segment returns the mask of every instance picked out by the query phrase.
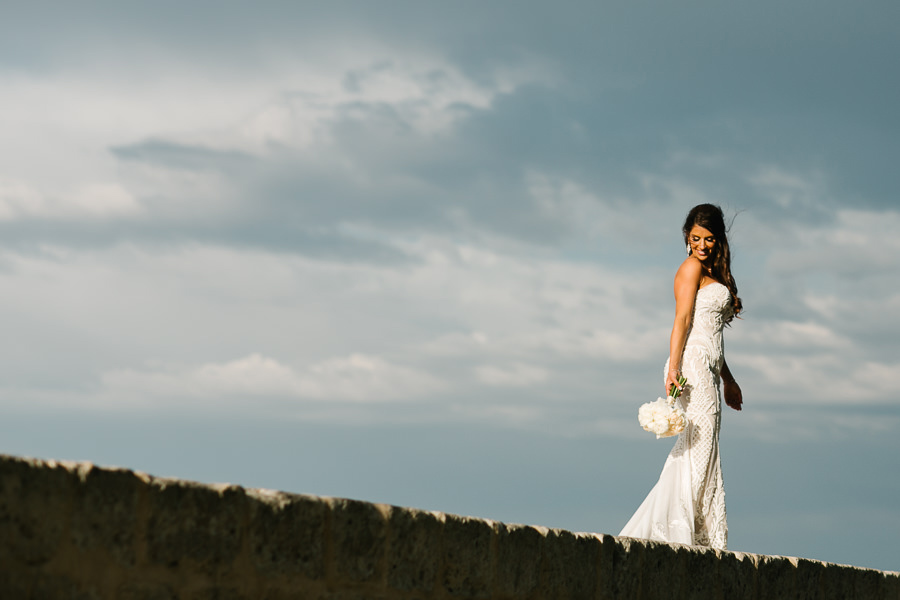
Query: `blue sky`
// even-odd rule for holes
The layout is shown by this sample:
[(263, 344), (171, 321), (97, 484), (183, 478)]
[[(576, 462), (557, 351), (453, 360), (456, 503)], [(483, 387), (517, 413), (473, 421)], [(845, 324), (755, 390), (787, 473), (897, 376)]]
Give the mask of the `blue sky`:
[(739, 6), (708, 2), (213, 3), (197, 1), (9, 6), (0, 27), (0, 271), (0, 452), (129, 466), (156, 474), (356, 498), (584, 531), (617, 533), (657, 478), (671, 442), (654, 440), (636, 425), (637, 406), (659, 396), (673, 312), (671, 279), (683, 256), (679, 222), (694, 203), (717, 202), (733, 220), (734, 271), (747, 312), (726, 333), (726, 357), (744, 391), (745, 411), (725, 413), (721, 440), (732, 550), (801, 556), (895, 570), (900, 552), (900, 411), (896, 402), (900, 329), (900, 203), (897, 3), (761, 2)]

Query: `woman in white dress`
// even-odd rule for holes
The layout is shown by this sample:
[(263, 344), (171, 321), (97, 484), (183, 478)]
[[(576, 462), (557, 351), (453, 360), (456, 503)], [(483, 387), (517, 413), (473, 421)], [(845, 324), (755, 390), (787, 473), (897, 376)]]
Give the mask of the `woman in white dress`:
[[(694, 207), (688, 214), (683, 229), (688, 256), (676, 273), (674, 284), (676, 315), (671, 335), (669, 359), (666, 364), (665, 387), (668, 392), (674, 384), (683, 391), (678, 399), (687, 414), (687, 424), (670, 453), (657, 483), (619, 535), (673, 543), (705, 546), (725, 550), (727, 543), (727, 529), (724, 492), (718, 443), (721, 415), (720, 380), (722, 381), (725, 403), (736, 410), (741, 410), (742, 394), (724, 359), (722, 329), (741, 311), (742, 306), (730, 268), (730, 253), (722, 210), (717, 206), (705, 204)], [(683, 387), (677, 385), (681, 374), (688, 380)]]

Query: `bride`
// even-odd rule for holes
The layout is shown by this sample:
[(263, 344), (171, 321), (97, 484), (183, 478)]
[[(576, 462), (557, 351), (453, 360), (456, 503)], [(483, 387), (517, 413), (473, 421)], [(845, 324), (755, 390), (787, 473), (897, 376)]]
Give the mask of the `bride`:
[[(724, 359), (722, 330), (743, 307), (730, 268), (730, 254), (723, 214), (719, 207), (709, 204), (695, 206), (688, 214), (683, 227), (688, 256), (676, 273), (674, 284), (676, 315), (671, 335), (669, 359), (666, 364), (665, 386), (668, 394), (673, 384), (683, 391), (678, 399), (686, 413), (687, 424), (667, 458), (659, 480), (619, 535), (675, 543), (706, 546), (724, 550), (727, 544), (727, 530), (724, 492), (719, 453), (718, 440), (721, 418), (720, 379), (723, 384), (724, 400), (732, 409), (741, 410), (742, 394)], [(687, 379), (683, 387), (677, 384), (681, 374)]]

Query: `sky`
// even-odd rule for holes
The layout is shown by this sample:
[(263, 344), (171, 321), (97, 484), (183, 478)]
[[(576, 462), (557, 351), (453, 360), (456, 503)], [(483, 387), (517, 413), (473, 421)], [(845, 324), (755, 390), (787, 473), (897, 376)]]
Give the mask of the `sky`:
[(565, 529), (617, 534), (655, 482), (671, 444), (639, 429), (636, 409), (660, 395), (674, 310), (672, 279), (685, 254), (680, 225), (693, 204), (715, 202), (729, 217), (734, 276), (746, 311), (725, 333), (726, 360), (744, 391), (744, 411), (724, 410), (721, 447), (729, 520), (729, 549), (900, 570), (900, 409), (896, 400), (900, 370), (900, 168), (899, 4), (889, 1), (685, 2), (229, 2), (227, 1), (4, 3), (0, 38), (0, 453), (120, 465), (160, 475), (358, 499)]

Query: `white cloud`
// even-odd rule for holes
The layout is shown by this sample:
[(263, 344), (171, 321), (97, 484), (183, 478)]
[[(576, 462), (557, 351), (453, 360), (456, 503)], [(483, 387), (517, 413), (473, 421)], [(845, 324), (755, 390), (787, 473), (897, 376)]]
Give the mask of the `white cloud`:
[(782, 208), (786, 209), (821, 205), (827, 198), (827, 188), (820, 174), (802, 174), (788, 171), (776, 165), (763, 165), (748, 177), (749, 183), (757, 188), (762, 195), (771, 199)]
[(59, 198), (49, 197), (25, 183), (6, 179), (0, 179), (0, 221), (12, 221), (31, 218), (60, 219), (97, 219), (133, 217), (141, 213), (143, 209), (138, 202), (127, 190), (115, 183), (98, 183), (86, 184)]
[[(168, 56), (140, 53), (141, 64), (125, 70), (117, 61), (72, 70), (65, 68), (43, 72), (20, 72), (0, 83), (0, 93), (8, 108), (0, 118), (6, 136), (18, 143), (0, 145), (0, 161), (11, 184), (3, 186), (0, 218), (92, 216), (101, 217), (141, 215), (154, 224), (235, 222), (248, 214), (261, 215), (272, 202), (270, 180), (257, 181), (260, 173), (236, 174), (230, 164), (216, 163), (214, 152), (262, 159), (262, 171), (298, 159), (318, 177), (354, 180), (360, 187), (385, 186), (385, 180), (369, 181), (372, 168), (333, 144), (334, 127), (340, 122), (358, 120), (363, 129), (386, 128), (372, 134), (378, 157), (391, 155), (391, 138), (413, 137), (418, 142), (439, 139), (473, 111), (489, 109), (497, 98), (526, 84), (553, 80), (549, 70), (537, 58), (499, 65), (475, 79), (453, 62), (436, 52), (405, 53), (386, 43), (360, 39), (351, 48), (335, 42), (333, 51), (314, 61), (288, 54), (257, 72), (209, 71), (208, 65), (186, 61), (172, 67)], [(157, 141), (209, 153), (209, 170), (124, 158), (119, 150)], [(435, 193), (405, 175), (387, 183), (410, 187), (409, 194)]]
[(567, 179), (557, 180), (544, 173), (532, 172), (526, 174), (526, 181), (529, 192), (534, 199), (539, 210), (546, 219), (564, 221), (587, 228), (598, 228), (602, 226), (605, 214), (609, 210), (601, 200), (582, 185), (575, 181)]
[[(92, 367), (111, 386), (138, 394), (142, 384), (158, 393), (188, 390), (198, 396), (235, 393), (352, 399), (408, 397), (402, 389), (437, 392), (415, 374), (436, 373), (461, 395), (477, 386), (523, 389), (561, 380), (563, 372), (574, 381), (649, 363), (655, 373), (665, 358), (672, 313), (668, 268), (636, 269), (634, 265), (652, 255), (646, 248), (678, 240), (677, 206), (713, 199), (703, 184), (676, 170), (689, 160), (675, 152), (673, 172), (638, 171), (639, 184), (630, 197), (612, 196), (571, 174), (530, 164), (518, 181), (543, 222), (563, 222), (578, 249), (592, 249), (590, 260), (477, 234), (474, 219), (458, 218), (455, 233), (444, 236), (355, 222), (359, 212), (336, 209), (335, 226), (343, 233), (362, 233), (411, 258), (413, 263), (397, 269), (244, 250), (224, 238), (218, 248), (197, 241), (173, 251), (121, 248), (89, 256), (63, 250), (50, 262), (12, 260), (26, 289), (11, 295), (18, 307), (32, 315), (41, 306), (52, 323), (76, 322), (78, 330), (114, 332), (116, 351), (100, 351)], [(539, 61), (474, 78), (439, 53), (398, 54), (388, 46), (362, 46), (321, 61), (280, 61), (262, 76), (222, 74), (203, 80), (186, 64), (158, 81), (105, 72), (80, 80), (68, 74), (53, 80), (17, 80), (6, 83), (19, 106), (68, 95), (70, 113), (59, 112), (40, 132), (63, 132), (68, 154), (82, 142), (101, 155), (109, 147), (153, 138), (199, 145), (201, 150), (242, 150), (267, 159), (289, 147), (304, 157), (347, 163), (357, 159), (329, 152), (330, 127), (341, 119), (369, 119), (371, 109), (383, 109), (421, 139), (439, 139), (465, 119), (466, 109), (484, 110), (524, 84), (553, 80)], [(35, 177), (9, 178), (0, 189), (0, 219), (57, 215), (62, 218), (146, 217), (207, 225), (224, 216), (236, 223), (265, 199), (240, 195), (241, 177), (133, 162), (116, 171), (124, 181), (82, 175), (39, 187)], [(805, 384), (834, 366), (826, 356), (859, 347), (859, 338), (833, 321), (849, 304), (797, 288), (791, 300), (807, 303), (821, 320), (799, 321), (786, 317), (737, 323), (725, 336), (767, 384), (814, 394), (816, 385)], [(900, 224), (894, 213), (840, 211), (833, 225), (795, 227), (790, 238), (766, 237), (765, 223), (749, 221), (751, 233), (767, 241), (758, 254), (774, 249), (768, 272), (780, 276), (857, 264), (854, 257), (873, 255), (887, 266), (899, 253), (892, 233)], [(759, 192), (783, 207), (805, 206), (824, 192), (827, 181), (813, 173), (796, 173), (776, 164), (754, 169), (746, 179)], [(855, 360), (854, 367), (880, 381), (884, 376), (878, 361)], [(182, 366), (173, 370), (128, 367), (162, 358)], [(854, 401), (878, 401), (881, 385), (870, 383)], [(58, 106), (24, 111), (31, 126), (39, 126), (41, 112)], [(111, 173), (111, 164), (97, 159), (93, 174)], [(172, 335), (182, 342), (176, 349), (164, 343)], [(503, 200), (511, 212), (518, 198)], [(705, 159), (715, 167), (728, 159)]]
[(752, 383), (755, 397), (761, 404), (789, 402), (793, 404), (814, 405), (822, 404), (837, 405), (887, 404), (895, 402), (896, 392), (896, 375), (900, 370), (900, 363), (890, 363), (871, 361), (847, 360), (845, 353), (820, 353), (807, 356), (749, 354), (735, 353), (733, 362), (742, 371), (755, 371)]
[(797, 322), (778, 319), (756, 321), (744, 327), (742, 322), (728, 331), (728, 338), (742, 345), (754, 344), (763, 347), (772, 354), (781, 354), (788, 351), (815, 349), (819, 351), (847, 351), (853, 347), (852, 341), (837, 332), (832, 328), (821, 322)]
[(201, 129), (195, 127), (177, 132), (170, 126), (168, 139), (211, 148), (245, 151), (260, 155), (289, 148), (302, 150), (331, 143), (330, 128), (336, 120), (350, 118), (371, 119), (369, 110), (385, 108), (405, 127), (425, 136), (446, 134), (472, 109), (488, 109), (499, 95), (510, 93), (523, 84), (552, 81), (547, 68), (537, 63), (520, 67), (497, 67), (489, 81), (476, 81), (468, 77), (453, 63), (437, 55), (422, 54), (397, 58), (395, 49), (380, 46), (369, 52), (360, 47), (357, 53), (319, 64), (307, 63), (281, 64), (281, 74), (270, 79), (268, 97), (233, 111), (230, 117)]
[(241, 124), (236, 133), (250, 144), (238, 143), (242, 147), (265, 149), (270, 143), (299, 147), (308, 147), (328, 134), (322, 125), (333, 121), (341, 111), (352, 111), (355, 105), (384, 105), (392, 107), (401, 119), (421, 133), (432, 134), (447, 131), (461, 117), (460, 107), (487, 108), (495, 95), (512, 89), (512, 83), (501, 81), (493, 88), (479, 85), (468, 79), (449, 63), (438, 61), (418, 65), (385, 60), (360, 68), (355, 68), (330, 81), (320, 81), (318, 87), (311, 87), (307, 81), (298, 91), (287, 91), (258, 110)]
[(766, 222), (754, 226), (769, 257), (768, 267), (774, 275), (782, 277), (800, 277), (823, 272), (831, 276), (843, 278), (880, 277), (888, 271), (900, 268), (900, 238), (896, 234), (900, 225), (900, 212), (892, 210), (839, 209), (832, 214), (833, 219), (819, 224), (801, 224), (775, 230)]
[(492, 365), (480, 366), (476, 368), (476, 373), (479, 380), (491, 386), (506, 387), (528, 387), (542, 384), (548, 380), (549, 374), (547, 370), (538, 366), (519, 363), (504, 367)]
[(42, 214), (47, 210), (45, 201), (42, 195), (25, 183), (8, 180), (0, 180), (0, 220), (13, 220), (22, 215), (29, 215)]
[(126, 190), (120, 185), (113, 183), (103, 183), (99, 184), (89, 184), (77, 190), (66, 205), (64, 210), (82, 214), (100, 217), (131, 216), (139, 213), (143, 210), (137, 200)]
[[(653, 361), (653, 373), (663, 363), (666, 332), (649, 306), (656, 304), (646, 282), (587, 264), (571, 266), (560, 260), (517, 255), (442, 238), (424, 237), (399, 244), (417, 260), (400, 268), (321, 261), (290, 255), (199, 245), (150, 249), (129, 245), (86, 251), (47, 248), (44, 255), (7, 255), (7, 268), (0, 272), (0, 326), (21, 341), (0, 370), (12, 398), (50, 393), (19, 367), (15, 357), (39, 354), (48, 365), (62, 360), (67, 368), (55, 370), (54, 379), (83, 390), (86, 381), (100, 381), (101, 404), (119, 403), (120, 408), (153, 406), (162, 398), (179, 398), (187, 406), (223, 398), (326, 399), (353, 404), (451, 399), (451, 404), (433, 403), (402, 419), (433, 419), (452, 410), (461, 417), (469, 413), (462, 406), (480, 404), (509, 389), (521, 390), (519, 403), (522, 410), (547, 414), (547, 393), (562, 399), (554, 401), (577, 406), (605, 374), (613, 383), (608, 400), (636, 395), (627, 389), (640, 382), (621, 377), (621, 366)], [(94, 402), (83, 396), (78, 402), (90, 407)]]
[(102, 375), (103, 392), (113, 398), (121, 396), (134, 397), (148, 396), (175, 399), (190, 397), (210, 399), (239, 397), (278, 398), (321, 401), (378, 402), (421, 399), (442, 389), (444, 385), (438, 378), (409, 367), (393, 364), (379, 357), (354, 354), (347, 357), (335, 358), (304, 367), (292, 367), (258, 354), (252, 354), (243, 358), (223, 363), (209, 363), (186, 369), (152, 370), (124, 369), (107, 372)]
[(455, 332), (444, 334), (422, 344), (418, 349), (428, 355), (446, 357), (470, 356), (484, 352), (490, 341), (487, 335), (479, 331), (464, 333)]
[(847, 441), (851, 443), (875, 436), (890, 435), (900, 427), (900, 416), (886, 414), (856, 413), (844, 410), (833, 410), (834, 406), (826, 405), (813, 408), (806, 404), (791, 406), (753, 405), (745, 402), (743, 411), (739, 414), (729, 413), (726, 417), (727, 435), (742, 439), (751, 439), (754, 443), (781, 444), (785, 445), (804, 444), (813, 441)]

